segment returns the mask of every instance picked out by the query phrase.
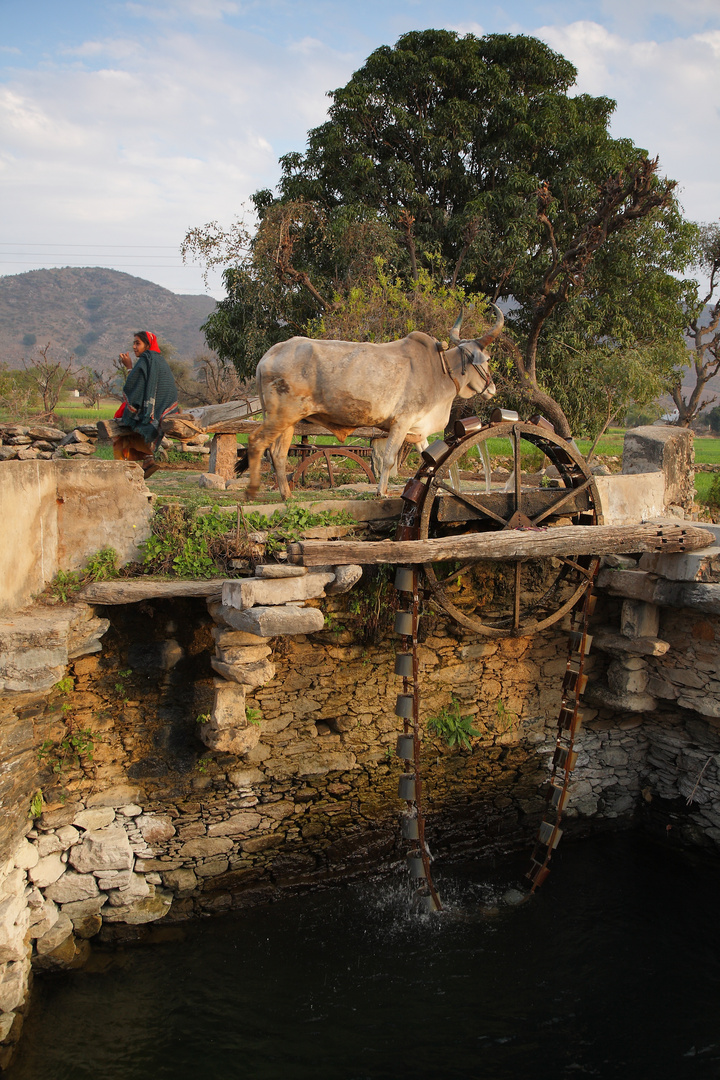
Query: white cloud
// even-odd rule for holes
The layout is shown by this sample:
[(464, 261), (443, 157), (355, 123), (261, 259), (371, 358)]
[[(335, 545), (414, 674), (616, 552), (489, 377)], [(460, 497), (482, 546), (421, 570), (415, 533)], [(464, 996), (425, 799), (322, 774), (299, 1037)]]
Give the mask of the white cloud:
[(712, 220), (720, 216), (720, 80), (720, 31), (709, 31), (661, 42), (650, 40), (634, 41), (610, 32), (595, 22), (581, 21), (562, 27), (543, 27), (536, 33), (578, 67), (577, 89), (581, 92), (612, 97), (618, 102), (611, 131), (618, 137), (628, 137), (654, 155), (659, 155), (661, 169), (666, 175), (682, 181), (681, 200), (688, 215), (699, 220)]

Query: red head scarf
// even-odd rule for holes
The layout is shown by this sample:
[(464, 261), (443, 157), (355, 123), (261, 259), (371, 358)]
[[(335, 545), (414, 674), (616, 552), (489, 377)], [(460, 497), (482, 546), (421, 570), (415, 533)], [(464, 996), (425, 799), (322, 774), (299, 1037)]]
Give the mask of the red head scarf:
[(161, 351), (159, 347), (156, 335), (151, 332), (146, 331), (149, 343), (148, 347), (149, 351), (153, 352), (160, 353)]

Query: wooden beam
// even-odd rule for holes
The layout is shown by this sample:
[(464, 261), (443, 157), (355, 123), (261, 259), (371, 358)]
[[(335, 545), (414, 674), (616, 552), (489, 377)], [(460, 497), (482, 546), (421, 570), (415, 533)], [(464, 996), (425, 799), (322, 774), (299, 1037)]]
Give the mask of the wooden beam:
[(714, 544), (715, 536), (707, 530), (692, 526), (685, 526), (641, 524), (628, 526), (567, 526), (534, 530), (523, 529), (476, 533), (438, 539), (407, 541), (308, 541), (288, 544), (289, 562), (304, 566), (327, 565), (421, 564), (454, 559), (482, 559), (497, 560), (543, 558), (574, 555), (598, 555), (615, 553), (670, 552), (697, 550)]
[(109, 605), (135, 603), (143, 600), (181, 597), (220, 598), (223, 583), (227, 578), (209, 579), (201, 581), (194, 580), (172, 579), (155, 580), (149, 577), (134, 578), (92, 583), (84, 587), (77, 595), (79, 599), (89, 603), (105, 604)]

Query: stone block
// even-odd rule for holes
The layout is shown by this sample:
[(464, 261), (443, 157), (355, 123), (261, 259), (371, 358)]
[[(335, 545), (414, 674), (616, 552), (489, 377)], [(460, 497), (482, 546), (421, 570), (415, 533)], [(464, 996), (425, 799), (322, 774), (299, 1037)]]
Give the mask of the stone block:
[(334, 568), (335, 581), (327, 586), (326, 591), (327, 595), (340, 595), (347, 592), (359, 581), (362, 576), (362, 566), (350, 564), (339, 566)]
[(274, 579), (256, 578), (224, 581), (222, 591), (222, 604), (241, 611), (258, 606), (278, 605), (324, 596), (325, 587), (335, 580), (335, 575), (331, 573), (309, 573), (300, 577)]
[(82, 900), (67, 902), (62, 905), (62, 910), (73, 920), (80, 919), (89, 915), (93, 915), (98, 913), (107, 900), (107, 896), (104, 893), (100, 892), (95, 895)]
[(67, 804), (52, 810), (46, 810), (42, 815), (40, 819), (39, 826), (42, 830), (49, 829), (56, 829), (71, 824), (76, 814), (84, 807), (79, 803), (67, 803)]
[(670, 647), (669, 643), (660, 639), (652, 637), (630, 639), (605, 627), (593, 629), (593, 648), (616, 655), (634, 655), (639, 657), (648, 656), (661, 656), (666, 654)]
[(659, 473), (663, 475), (665, 490), (665, 505), (677, 505), (689, 511), (694, 499), (694, 435), (689, 429), (672, 426), (646, 426), (629, 430), (624, 437), (622, 474), (638, 474)]
[(120, 784), (88, 796), (86, 802), (88, 807), (110, 807), (117, 808), (130, 802), (142, 802), (145, 794), (138, 787), (126, 784)]
[(211, 665), (216, 672), (224, 678), (236, 683), (254, 688), (264, 685), (274, 677), (276, 669), (273, 663), (265, 659), (249, 663), (243, 662), (225, 663), (212, 656)]
[(622, 666), (619, 662), (615, 661), (609, 665), (607, 673), (608, 685), (612, 693), (618, 696), (629, 694), (642, 694), (646, 689), (648, 681), (648, 674), (647, 669), (629, 670)]
[(56, 830), (54, 837), (60, 844), (62, 850), (66, 850), (75, 844), (79, 839), (81, 833), (71, 825), (65, 825)]
[(219, 474), (209, 472), (201, 474), (198, 483), (199, 487), (214, 490), (225, 490), (225, 479)]
[(131, 881), (133, 872), (130, 869), (119, 870), (95, 871), (93, 876), (96, 877), (100, 890), (104, 892), (113, 889), (128, 887)]
[(216, 644), (218, 650), (234, 649), (241, 647), (251, 647), (267, 645), (272, 639), (241, 631), (216, 626), (212, 628), (211, 632)]
[(54, 925), (41, 937), (37, 939), (36, 946), (38, 955), (44, 955), (55, 950), (69, 937), (73, 934), (73, 923), (69, 916), (64, 912), (60, 912)]
[(169, 815), (142, 814), (135, 818), (135, 823), (140, 830), (144, 840), (149, 844), (158, 844), (168, 840), (175, 835), (176, 830)]
[(632, 525), (663, 515), (665, 506), (665, 482), (663, 474), (655, 473), (648, 475), (630, 475), (614, 474), (610, 476), (598, 476), (594, 477), (600, 500), (605, 525)]
[(208, 837), (220, 837), (233, 836), (250, 832), (259, 827), (262, 821), (261, 815), (253, 812), (243, 812), (232, 815), (229, 819), (212, 824), (208, 828)]
[(101, 829), (107, 826), (115, 820), (115, 810), (111, 807), (99, 807), (84, 810), (79, 812), (75, 817), (72, 824), (78, 828), (87, 831), (93, 831)]
[(612, 709), (617, 711), (638, 712), (654, 712), (657, 706), (657, 701), (648, 693), (630, 693), (616, 694), (609, 688), (597, 682), (588, 683), (584, 698), (588, 704)]
[(202, 878), (209, 877), (217, 877), (227, 872), (229, 866), (229, 862), (227, 858), (223, 856), (219, 856), (210, 859), (196, 866), (195, 871), (198, 876)]
[(229, 623), (236, 629), (262, 636), (273, 637), (283, 635), (305, 634), (322, 630), (324, 623), (323, 613), (318, 608), (288, 607), (268, 607), (260, 606), (242, 611), (226, 608)]
[(39, 855), (37, 847), (29, 842), (25, 837), (18, 844), (15, 849), (12, 856), (13, 862), (16, 868), (28, 870), (36, 865), (39, 859)]
[(224, 837), (198, 837), (188, 841), (180, 848), (180, 856), (184, 858), (195, 858), (202, 859), (211, 857), (231, 851), (233, 846), (232, 841)]
[(255, 576), (259, 578), (268, 579), (274, 579), (298, 577), (305, 576), (308, 572), (307, 567), (282, 564), (261, 564), (255, 567)]
[(152, 891), (150, 895), (130, 905), (125, 905), (118, 907), (105, 906), (101, 913), (104, 920), (110, 923), (126, 923), (130, 925), (140, 925), (159, 920), (169, 913), (173, 898), (169, 891), (151, 887)]
[(56, 833), (51, 833), (47, 834), (41, 834), (35, 844), (39, 858), (44, 858), (54, 853), (60, 852), (64, 850), (62, 842)]
[(66, 871), (66, 864), (61, 860), (61, 856), (59, 852), (54, 853), (39, 859), (35, 866), (28, 870), (28, 875), (31, 881), (39, 888), (45, 889), (48, 886), (57, 881)]
[(70, 849), (69, 861), (75, 869), (82, 873), (91, 873), (96, 870), (123, 870), (132, 866), (133, 855), (125, 829), (119, 825), (112, 825), (100, 830), (85, 832), (81, 843)]
[(33, 910), (29, 922), (29, 935), (30, 939), (41, 937), (53, 926), (57, 919), (59, 914), (59, 910), (56, 904), (50, 900), (45, 900), (39, 908)]
[(0, 978), (0, 1012), (10, 1012), (22, 1005), (25, 999), (28, 988), (28, 978), (30, 967), (29, 959), (8, 963)]
[(253, 768), (240, 769), (228, 771), (228, 781), (234, 786), (238, 788), (251, 787), (261, 783), (264, 779), (264, 774), (260, 769)]
[(150, 895), (151, 887), (144, 875), (136, 873), (130, 874), (130, 880), (126, 886), (108, 891), (108, 902), (112, 907), (130, 906)]
[(88, 940), (95, 936), (100, 930), (103, 924), (103, 920), (99, 913), (95, 913), (80, 917), (73, 921), (74, 934), (78, 937), (84, 940)]
[(639, 568), (669, 580), (703, 582), (701, 583), (720, 583), (720, 547), (713, 546), (694, 552), (666, 554), (645, 553), (641, 556)]
[(176, 870), (163, 873), (162, 877), (164, 884), (176, 894), (180, 898), (190, 895), (197, 888), (197, 878), (195, 872), (189, 868), (181, 868)]
[(271, 655), (271, 650), (269, 646), (265, 645), (232, 645), (222, 646), (218, 645), (216, 653), (218, 660), (224, 664), (229, 665), (237, 663), (244, 664), (254, 663), (264, 659)]
[(235, 475), (235, 467), (237, 463), (237, 439), (235, 434), (221, 433), (213, 436), (210, 448), (209, 469), (210, 473), (219, 475), (223, 480), (223, 488), (226, 480), (233, 479)]
[(294, 776), (321, 776), (334, 771), (349, 771), (358, 767), (354, 753), (333, 751), (303, 753), (289, 757), (271, 758), (264, 763), (269, 775), (275, 779), (282, 780), (288, 779)]
[(641, 601), (627, 599), (622, 603), (621, 620), (621, 634), (629, 638), (654, 638), (658, 636), (660, 615), (659, 608), (654, 604)]
[(45, 896), (60, 904), (66, 904), (91, 898), (97, 896), (99, 891), (96, 879), (92, 874), (82, 874), (68, 869), (59, 879), (45, 889)]

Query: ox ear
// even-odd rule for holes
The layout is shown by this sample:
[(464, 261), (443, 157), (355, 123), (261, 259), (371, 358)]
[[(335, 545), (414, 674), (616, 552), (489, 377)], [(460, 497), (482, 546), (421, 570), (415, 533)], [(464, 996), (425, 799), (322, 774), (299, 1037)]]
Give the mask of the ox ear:
[(450, 332), (449, 337), (450, 343), (452, 346), (456, 346), (460, 345), (461, 341), (459, 333), (463, 320), (464, 314), (464, 310), (462, 307), (460, 313)]
[(489, 344), (498, 337), (502, 331), (504, 324), (504, 317), (502, 311), (494, 304), (490, 304), (496, 313), (496, 319), (495, 323), (481, 338), (477, 339), (477, 343), (481, 349)]

